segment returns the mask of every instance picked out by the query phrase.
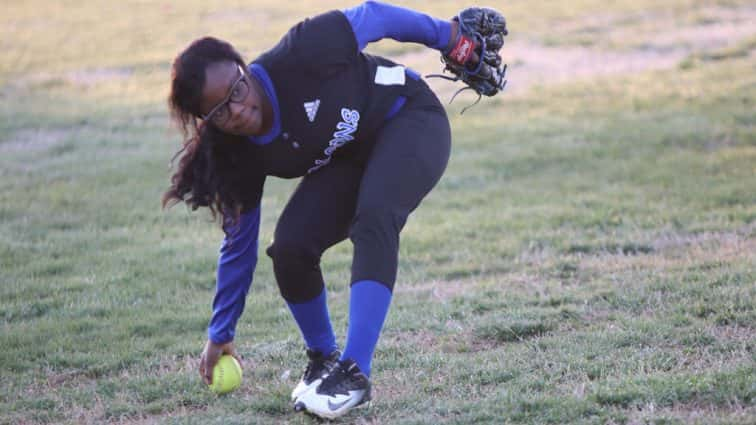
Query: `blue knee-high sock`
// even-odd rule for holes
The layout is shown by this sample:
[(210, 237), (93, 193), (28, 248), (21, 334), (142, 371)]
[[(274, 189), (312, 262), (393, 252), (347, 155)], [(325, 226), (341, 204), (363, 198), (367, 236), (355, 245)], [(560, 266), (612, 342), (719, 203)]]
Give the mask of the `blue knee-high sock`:
[(372, 357), (391, 302), (392, 293), (387, 286), (375, 281), (364, 280), (356, 282), (351, 286), (348, 329), (345, 349), (341, 357), (342, 360), (350, 358), (356, 362), (363, 373), (370, 377)]
[(286, 302), (301, 332), (306, 344), (309, 349), (319, 351), (324, 354), (329, 354), (338, 348), (328, 312), (326, 289), (324, 288), (320, 295), (309, 301), (302, 303), (292, 303)]

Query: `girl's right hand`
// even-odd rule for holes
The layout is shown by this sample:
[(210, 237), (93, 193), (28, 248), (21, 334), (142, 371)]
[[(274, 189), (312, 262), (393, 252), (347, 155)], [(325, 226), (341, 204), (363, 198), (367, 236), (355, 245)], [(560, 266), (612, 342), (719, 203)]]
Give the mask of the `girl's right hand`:
[(208, 339), (201, 355), (199, 367), (199, 372), (205, 384), (210, 385), (212, 384), (212, 373), (214, 367), (221, 355), (226, 354), (233, 356), (238, 361), (241, 366), (242, 363), (241, 358), (236, 352), (233, 341), (222, 344), (218, 344)]

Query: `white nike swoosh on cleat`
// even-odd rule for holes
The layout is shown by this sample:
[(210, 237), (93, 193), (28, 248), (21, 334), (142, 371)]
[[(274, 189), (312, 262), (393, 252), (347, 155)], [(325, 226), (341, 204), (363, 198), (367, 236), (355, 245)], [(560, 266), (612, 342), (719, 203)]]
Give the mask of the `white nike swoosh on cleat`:
[(332, 403), (329, 399), (328, 402), (328, 406), (331, 411), (335, 411), (342, 407), (346, 404), (350, 402), (352, 400), (351, 398), (339, 403)]

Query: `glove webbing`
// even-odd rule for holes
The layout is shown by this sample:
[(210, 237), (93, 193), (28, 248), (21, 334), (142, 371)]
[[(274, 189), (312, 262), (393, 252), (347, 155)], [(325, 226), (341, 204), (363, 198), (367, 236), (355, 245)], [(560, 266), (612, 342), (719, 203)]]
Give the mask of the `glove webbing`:
[[(476, 69), (472, 71), (468, 71), (466, 67), (462, 64), (463, 72), (467, 75), (475, 76), (480, 74), (484, 61), (482, 56), (480, 56)], [(440, 74), (427, 74), (425, 78), (442, 78), (454, 82), (462, 80), (460, 76), (451, 77)], [(486, 51), (486, 39), (479, 32), (474, 32), (473, 35), (480, 40), (481, 46), (481, 55)], [(463, 108), (460, 114), (462, 115), (468, 109), (478, 104), (482, 97), (481, 93), (476, 91), (478, 97), (474, 103)], [(449, 102), (450, 105), (456, 96), (463, 91), (470, 89), (475, 91), (474, 87), (468, 86), (460, 89), (454, 93)], [(502, 91), (507, 81), (504, 79), (498, 89)], [(444, 72), (449, 69), (448, 63), (445, 65)], [(506, 63), (504, 66), (504, 73), (506, 70)], [(444, 63), (443, 58), (441, 63)]]

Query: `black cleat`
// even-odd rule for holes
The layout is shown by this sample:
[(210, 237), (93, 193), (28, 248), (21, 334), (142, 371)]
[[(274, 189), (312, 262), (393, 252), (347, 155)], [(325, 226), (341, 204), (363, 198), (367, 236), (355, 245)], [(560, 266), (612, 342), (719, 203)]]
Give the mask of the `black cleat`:
[[(312, 389), (317, 387), (333, 365), (337, 362), (341, 354), (338, 350), (333, 351), (330, 355), (324, 356), (321, 352), (308, 349), (307, 354), (309, 361), (307, 366), (299, 382), (292, 392), (291, 397), (292, 401), (296, 402), (299, 397)], [(295, 410), (300, 411), (296, 409), (295, 403)]]
[(333, 419), (342, 415), (353, 408), (371, 401), (371, 385), (367, 376), (361, 372), (357, 364), (351, 358), (338, 362), (332, 367), (315, 390), (306, 392), (297, 399), (296, 405), (303, 405), (307, 412), (326, 419)]

